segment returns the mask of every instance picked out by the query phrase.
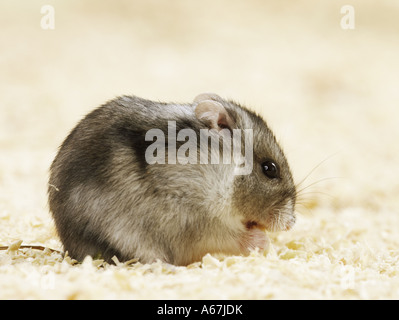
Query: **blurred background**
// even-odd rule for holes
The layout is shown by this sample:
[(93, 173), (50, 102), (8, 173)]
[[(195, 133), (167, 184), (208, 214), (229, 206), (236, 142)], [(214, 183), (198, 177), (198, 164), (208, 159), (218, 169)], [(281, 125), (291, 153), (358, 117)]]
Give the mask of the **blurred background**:
[[(351, 207), (364, 207), (377, 211), (384, 207), (397, 208), (399, 189), (398, 119), (399, 115), (399, 2), (395, 0), (368, 1), (364, 0), (231, 1), (186, 0), (154, 1), (112, 1), (0, 0), (0, 225), (0, 241), (7, 241), (16, 236), (15, 221), (25, 218), (18, 226), (29, 240), (29, 231), (37, 242), (41, 234), (26, 227), (39, 227), (50, 222), (46, 204), (48, 169), (58, 147), (75, 124), (89, 111), (117, 95), (130, 94), (161, 101), (189, 102), (201, 92), (215, 92), (223, 97), (233, 99), (260, 113), (274, 131), (283, 146), (296, 180), (301, 181), (311, 170), (320, 165), (304, 182), (304, 186), (323, 180), (306, 190), (306, 210), (317, 211), (317, 206), (326, 206), (336, 211)], [(343, 29), (341, 7), (350, 4), (355, 12), (354, 29)], [(45, 4), (54, 8), (54, 29), (45, 29), (47, 12), (40, 12)]]

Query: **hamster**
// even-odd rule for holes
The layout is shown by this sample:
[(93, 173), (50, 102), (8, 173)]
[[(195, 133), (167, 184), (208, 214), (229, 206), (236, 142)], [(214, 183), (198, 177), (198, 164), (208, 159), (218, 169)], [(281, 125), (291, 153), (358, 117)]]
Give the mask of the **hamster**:
[[(102, 105), (83, 118), (70, 133), (62, 144), (50, 168), (50, 175), (48, 187), (49, 207), (65, 251), (73, 258), (80, 261), (86, 256), (101, 257), (110, 263), (115, 255), (120, 262), (136, 258), (143, 263), (150, 263), (159, 259), (169, 264), (184, 265), (201, 260), (206, 253), (222, 253), (230, 255), (246, 255), (254, 248), (267, 249), (269, 242), (265, 231), (272, 232), (291, 229), (295, 222), (296, 187), (285, 156), (274, 135), (262, 118), (245, 107), (212, 93), (205, 93), (196, 97), (193, 102), (184, 104), (155, 102), (134, 96), (121, 96)], [(243, 163), (233, 159), (243, 158), (245, 150), (250, 150), (251, 170), (240, 174)], [(211, 161), (214, 151), (225, 156), (222, 161)], [(216, 145), (209, 144), (208, 137), (220, 139)], [(244, 136), (252, 137), (247, 145)], [(204, 132), (209, 135), (201, 141)], [(245, 132), (240, 138), (237, 133)], [(226, 151), (221, 149), (226, 145)]]

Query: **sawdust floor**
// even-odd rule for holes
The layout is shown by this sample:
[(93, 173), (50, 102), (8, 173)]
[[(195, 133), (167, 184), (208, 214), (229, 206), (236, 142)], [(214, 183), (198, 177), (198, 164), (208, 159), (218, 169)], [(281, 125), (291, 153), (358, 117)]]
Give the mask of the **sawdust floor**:
[[(398, 145), (399, 93), (399, 21), (399, 7), (394, 1), (351, 1), (356, 17), (354, 30), (342, 30), (340, 8), (347, 3), (309, 0), (287, 5), (274, 1), (140, 1), (115, 1), (111, 3), (90, 1), (51, 2), (55, 10), (55, 30), (41, 29), (41, 1), (16, 1), (6, 0), (0, 6), (0, 246), (11, 246), (10, 250), (0, 250), (0, 299), (107, 299), (120, 298), (143, 299), (277, 299), (281, 298), (298, 299), (399, 299), (399, 149)], [(55, 252), (18, 248), (20, 242), (62, 250), (46, 205), (48, 168), (62, 140), (79, 119), (90, 110), (116, 95), (131, 94), (162, 101), (190, 101), (199, 93), (210, 91), (236, 100), (262, 113), (283, 145), (297, 183), (307, 176), (297, 207), (298, 217), (296, 226), (288, 232), (270, 234), (272, 245), (268, 252), (253, 252), (249, 257), (233, 256), (206, 256), (200, 261), (187, 267), (175, 267), (158, 262), (152, 264), (106, 265), (101, 261), (88, 259), (79, 265)]]

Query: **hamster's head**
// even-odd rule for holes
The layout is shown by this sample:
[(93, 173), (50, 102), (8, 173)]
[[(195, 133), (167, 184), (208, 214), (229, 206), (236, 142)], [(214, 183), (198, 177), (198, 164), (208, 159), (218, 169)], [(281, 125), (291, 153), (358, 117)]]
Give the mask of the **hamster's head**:
[(286, 158), (274, 135), (263, 120), (256, 115), (246, 111), (249, 118), (254, 123), (253, 130), (253, 154), (252, 171), (248, 174), (235, 176), (234, 185), (233, 206), (244, 218), (244, 223), (248, 229), (256, 228), (265, 229), (269, 231), (277, 231), (288, 230), (295, 224), (295, 216), (294, 212), (296, 200), (296, 189), (288, 163)]
[[(226, 101), (213, 94), (202, 94), (195, 99), (201, 105), (202, 99), (208, 102), (203, 105), (208, 112), (202, 112), (206, 115), (215, 114), (215, 110), (219, 110), (213, 118), (209, 116), (209, 120), (214, 122), (214, 127), (229, 128), (233, 132), (235, 128), (242, 132), (240, 152), (244, 155), (244, 150), (252, 146), (251, 159), (247, 159), (247, 153), (244, 159), (252, 161), (250, 171), (246, 170), (245, 174), (236, 174), (233, 181), (232, 202), (232, 209), (234, 213), (242, 217), (242, 222), (248, 230), (256, 228), (273, 232), (277, 231), (288, 230), (295, 224), (295, 217), (296, 189), (287, 160), (273, 133), (260, 116), (232, 101)], [(219, 108), (215, 108), (210, 112), (212, 103), (219, 104)]]

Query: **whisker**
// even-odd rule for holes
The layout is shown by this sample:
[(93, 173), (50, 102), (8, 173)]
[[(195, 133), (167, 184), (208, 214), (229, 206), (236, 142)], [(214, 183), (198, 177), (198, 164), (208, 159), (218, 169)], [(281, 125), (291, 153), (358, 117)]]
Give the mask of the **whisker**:
[(277, 213), (274, 217), (275, 221), (275, 224), (274, 229), (276, 230), (280, 230), (281, 224), (280, 226), (281, 222), (281, 214), (279, 209)]
[(306, 201), (307, 199), (303, 196), (314, 195), (319, 195), (326, 196), (332, 198), (334, 198), (334, 196), (328, 193), (319, 191), (306, 191), (308, 192), (301, 193), (298, 197), (296, 203), (300, 203), (301, 200)]
[(334, 153), (323, 160), (314, 167), (300, 182), (296, 184), (296, 186), (297, 188), (309, 178), (309, 176), (323, 164), (328, 160), (329, 160), (333, 157), (337, 155), (340, 152), (336, 152)]
[[(337, 179), (342, 179), (342, 177), (327, 177), (329, 178), (324, 178), (316, 181), (310, 184), (305, 187), (303, 187), (303, 188), (296, 191), (297, 196), (299, 194), (310, 187), (311, 187), (317, 184), (328, 180)], [(299, 186), (298, 184), (297, 187)]]
[[(301, 204), (300, 203), (301, 207), (302, 208), (296, 208), (296, 213), (299, 213), (301, 215), (312, 215), (313, 213), (312, 208), (306, 207), (305, 205)], [(306, 210), (306, 212), (303, 212), (303, 210)]]

